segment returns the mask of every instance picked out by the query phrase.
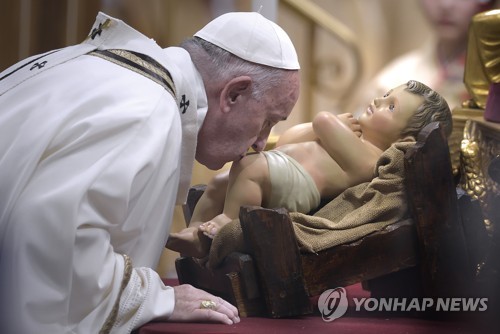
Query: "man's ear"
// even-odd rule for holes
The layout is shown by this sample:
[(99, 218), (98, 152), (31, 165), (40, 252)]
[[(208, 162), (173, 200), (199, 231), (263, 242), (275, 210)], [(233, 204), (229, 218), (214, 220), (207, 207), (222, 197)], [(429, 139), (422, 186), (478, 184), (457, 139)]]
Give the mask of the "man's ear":
[(220, 98), (220, 109), (224, 112), (229, 112), (232, 107), (237, 103), (249, 98), (252, 90), (251, 88), (252, 80), (249, 76), (239, 76), (232, 79), (226, 83), (222, 90)]

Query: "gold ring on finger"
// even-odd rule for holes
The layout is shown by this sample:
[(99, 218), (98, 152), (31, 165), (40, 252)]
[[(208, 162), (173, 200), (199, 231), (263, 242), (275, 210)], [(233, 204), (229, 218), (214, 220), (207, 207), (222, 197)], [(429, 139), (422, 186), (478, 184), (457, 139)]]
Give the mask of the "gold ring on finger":
[(215, 310), (217, 305), (214, 301), (210, 300), (203, 300), (200, 304), (200, 309), (208, 309)]

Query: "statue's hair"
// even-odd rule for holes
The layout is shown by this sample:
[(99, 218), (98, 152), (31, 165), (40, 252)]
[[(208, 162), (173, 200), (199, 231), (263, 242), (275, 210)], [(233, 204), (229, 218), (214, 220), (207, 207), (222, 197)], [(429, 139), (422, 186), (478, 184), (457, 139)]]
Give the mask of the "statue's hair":
[(244, 60), (221, 48), (209, 42), (197, 37), (187, 39), (180, 45), (189, 52), (195, 64), (203, 66), (209, 66), (210, 70), (210, 74), (214, 81), (226, 81), (234, 77), (242, 75), (250, 76), (253, 80), (252, 91), (252, 96), (258, 100), (267, 92), (286, 80), (287, 76), (296, 71), (281, 69), (255, 63)]
[(417, 95), (423, 97), (424, 101), (410, 119), (406, 128), (402, 131), (401, 135), (402, 137), (411, 136), (417, 138), (419, 132), (427, 125), (435, 121), (439, 122), (447, 137), (451, 134), (452, 128), (452, 118), (451, 111), (445, 99), (438, 93), (419, 81), (411, 80), (406, 83), (405, 90)]

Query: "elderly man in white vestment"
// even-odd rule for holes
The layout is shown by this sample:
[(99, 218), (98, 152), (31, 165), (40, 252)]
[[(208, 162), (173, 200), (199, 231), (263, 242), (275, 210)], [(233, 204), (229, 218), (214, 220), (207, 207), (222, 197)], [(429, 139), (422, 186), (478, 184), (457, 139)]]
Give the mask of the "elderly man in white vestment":
[(272, 126), (287, 117), (298, 99), (299, 89), (299, 65), (295, 49), (287, 34), (277, 25), (257, 13), (240, 12), (222, 15), (208, 24), (179, 47), (162, 48), (121, 21), (100, 13), (87, 39), (81, 44), (31, 57), (0, 73), (0, 258), (2, 314), (6, 314), (1, 332), (9, 330), (26, 333), (128, 333), (150, 320), (177, 321), (210, 321), (232, 324), (239, 321), (237, 309), (222, 299), (187, 285), (167, 287), (154, 270), (169, 233), (174, 206), (185, 201), (194, 159), (212, 169), (218, 169), (227, 162), (240, 159), (251, 146), (258, 151), (263, 149)]

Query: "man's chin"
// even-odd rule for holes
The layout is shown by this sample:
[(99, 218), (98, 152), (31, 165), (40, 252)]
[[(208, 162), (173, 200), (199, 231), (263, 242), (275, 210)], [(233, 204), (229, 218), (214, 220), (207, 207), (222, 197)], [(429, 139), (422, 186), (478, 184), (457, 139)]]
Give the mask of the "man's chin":
[(206, 159), (198, 158), (197, 156), (196, 160), (200, 163), (206, 167), (211, 170), (218, 170), (222, 168), (225, 164), (225, 162), (221, 162), (220, 160), (214, 159)]

